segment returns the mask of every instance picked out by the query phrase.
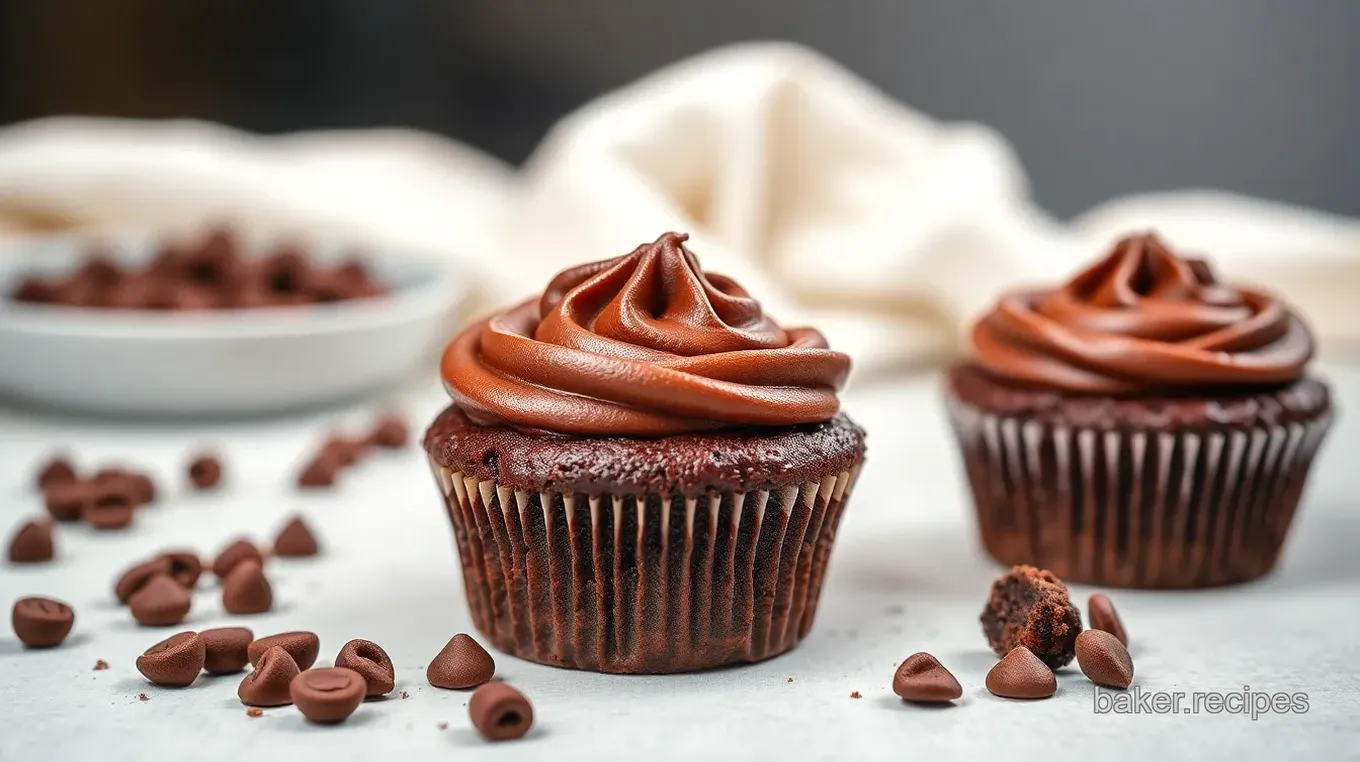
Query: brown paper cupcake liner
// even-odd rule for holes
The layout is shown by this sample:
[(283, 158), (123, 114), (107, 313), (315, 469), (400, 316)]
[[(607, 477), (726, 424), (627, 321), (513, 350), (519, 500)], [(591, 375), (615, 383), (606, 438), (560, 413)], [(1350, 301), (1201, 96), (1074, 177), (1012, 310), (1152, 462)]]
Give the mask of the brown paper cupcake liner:
[(617, 673), (650, 673), (688, 671), (769, 658), (794, 647), (811, 628), (839, 520), (856, 479), (859, 466), (817, 480), (770, 491), (712, 492), (699, 498), (651, 493), (606, 495), (518, 491), (448, 469), (430, 459), (455, 531), (468, 603), (476, 628), (502, 651), (544, 664)]
[(985, 550), (1004, 564), (1034, 564), (1070, 581), (1121, 587), (1156, 588), (1202, 587), (1246, 581), (1268, 573), (1276, 563), (1305, 484), (1309, 468), (1331, 424), (1330, 412), (1309, 421), (1267, 427), (1178, 430), (1100, 430), (994, 415), (949, 396), (949, 418), (961, 444)]

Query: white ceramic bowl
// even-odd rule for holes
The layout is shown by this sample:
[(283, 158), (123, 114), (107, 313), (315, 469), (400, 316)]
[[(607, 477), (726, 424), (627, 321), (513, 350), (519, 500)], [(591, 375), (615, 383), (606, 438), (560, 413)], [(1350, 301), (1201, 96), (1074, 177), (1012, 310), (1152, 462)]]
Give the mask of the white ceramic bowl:
[[(20, 240), (0, 246), (0, 395), (51, 407), (116, 414), (211, 415), (255, 414), (318, 405), (378, 390), (405, 378), (426, 362), (433, 368), (438, 351), (450, 335), (468, 284), (465, 275), (450, 262), (383, 250), (365, 260), (373, 273), (393, 290), (387, 297), (301, 307), (199, 312), (111, 311), (14, 302), (10, 297), (23, 275), (55, 275), (79, 265), (89, 240), (66, 237)], [(146, 261), (154, 251), (152, 238), (115, 239), (115, 258), (126, 265)], [(335, 258), (339, 248), (318, 244), (311, 249), (317, 262)]]

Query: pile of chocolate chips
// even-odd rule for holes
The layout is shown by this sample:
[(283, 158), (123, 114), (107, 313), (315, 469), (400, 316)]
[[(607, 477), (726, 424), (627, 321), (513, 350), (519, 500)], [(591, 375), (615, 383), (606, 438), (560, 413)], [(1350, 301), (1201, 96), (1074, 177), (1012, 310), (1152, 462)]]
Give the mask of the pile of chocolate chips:
[(120, 266), (105, 244), (92, 245), (78, 269), (50, 279), (35, 275), (23, 278), (11, 295), (15, 301), (79, 307), (131, 310), (197, 310), (295, 306), (384, 296), (389, 289), (374, 279), (361, 260), (353, 257), (333, 266), (312, 260), (307, 251), (295, 243), (282, 243), (261, 256), (249, 256), (235, 233), (226, 228), (216, 228), (190, 243), (162, 242), (149, 265), (138, 268)]

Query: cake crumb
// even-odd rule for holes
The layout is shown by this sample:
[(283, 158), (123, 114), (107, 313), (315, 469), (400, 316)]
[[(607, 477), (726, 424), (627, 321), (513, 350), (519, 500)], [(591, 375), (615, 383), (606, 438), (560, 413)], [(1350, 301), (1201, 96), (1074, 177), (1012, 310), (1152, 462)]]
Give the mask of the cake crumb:
[(863, 697), (859, 691), (854, 691), (849, 695), (853, 699), (860, 699)]
[(139, 693), (137, 697), (139, 701), (145, 702), (149, 700), (149, 696), (144, 693)]
[(402, 699), (406, 699), (410, 696), (409, 695), (406, 691), (402, 691), (400, 695), (401, 700)]
[(788, 677), (786, 681), (788, 683), (793, 683), (794, 681), (795, 680), (791, 677)]
[(443, 731), (448, 729), (449, 725), (447, 722), (440, 722), (437, 726), (439, 730)]
[(98, 659), (93, 668), (96, 671), (101, 671), (109, 669), (109, 663), (102, 659)]
[(246, 716), (253, 718), (257, 718), (263, 716), (263, 711), (257, 708), (251, 708), (246, 711)]

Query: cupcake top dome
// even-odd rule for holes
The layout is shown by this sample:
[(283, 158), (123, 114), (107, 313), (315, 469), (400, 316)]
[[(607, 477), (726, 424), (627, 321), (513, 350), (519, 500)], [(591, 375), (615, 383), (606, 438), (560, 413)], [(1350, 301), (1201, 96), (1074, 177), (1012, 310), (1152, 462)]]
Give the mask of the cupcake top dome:
[(471, 421), (484, 425), (511, 425), (575, 435), (658, 436), (749, 426), (784, 426), (827, 421), (839, 411), (837, 394), (850, 370), (849, 356), (829, 349), (823, 335), (810, 328), (781, 328), (741, 286), (725, 276), (703, 272), (695, 255), (684, 245), (688, 235), (670, 232), (624, 256), (570, 268), (553, 278), (542, 295), (469, 326), (450, 343), (440, 365), (445, 388)]
[(995, 376), (1015, 383), (1075, 393), (1137, 394), (1285, 384), (1300, 379), (1315, 350), (1312, 335), (1299, 316), (1267, 293), (1220, 283), (1204, 260), (1178, 257), (1156, 235), (1142, 234), (1121, 239), (1108, 255), (1058, 289), (1008, 293), (973, 327), (972, 339), (976, 362)]

